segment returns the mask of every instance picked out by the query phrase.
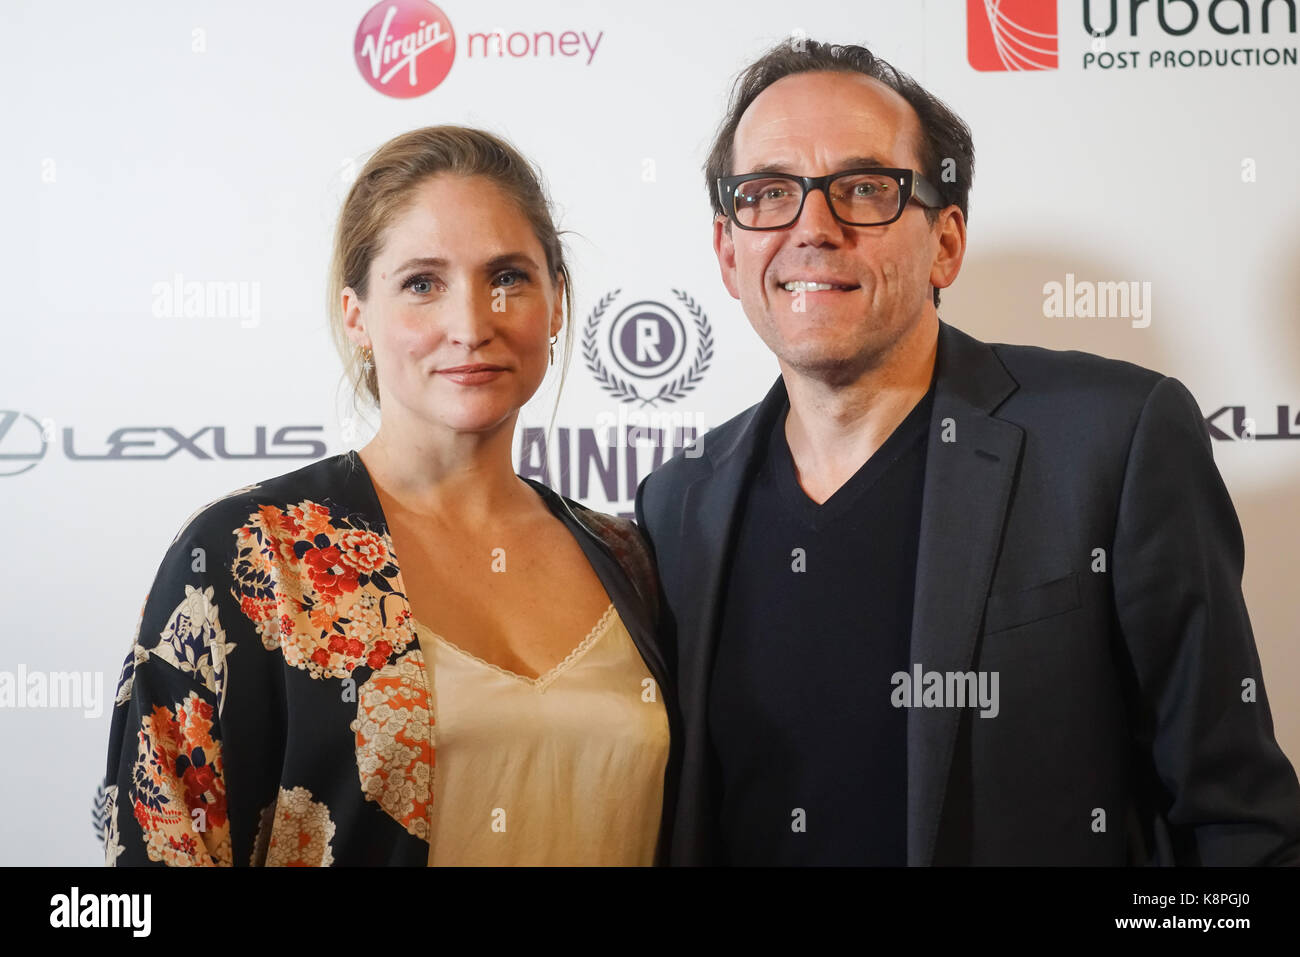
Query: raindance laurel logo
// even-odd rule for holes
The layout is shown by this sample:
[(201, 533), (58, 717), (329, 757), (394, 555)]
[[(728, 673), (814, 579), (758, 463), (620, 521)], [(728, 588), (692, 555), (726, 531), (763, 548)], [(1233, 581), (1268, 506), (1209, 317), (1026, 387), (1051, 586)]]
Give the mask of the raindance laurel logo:
[(611, 370), (601, 359), (598, 343), (602, 320), (622, 290), (616, 289), (599, 300), (584, 324), (581, 347), (585, 365), (602, 388), (624, 403), (639, 402), (641, 406), (677, 402), (694, 390), (709, 369), (713, 356), (713, 334), (707, 316), (691, 296), (680, 290), (671, 290), (683, 309), (690, 315), (696, 341), (694, 357), (688, 369), (670, 379), (686, 359), (688, 338), (687, 325), (671, 306), (654, 300), (637, 301), (618, 311), (610, 322), (606, 348), (617, 370)]
[(451, 70), (455, 54), (455, 37), (449, 19), (438, 7), (426, 0), (384, 0), (370, 9), (360, 23), (355, 37), (354, 52), (358, 68), (368, 83), (379, 92), (397, 98), (410, 98), (425, 94), (440, 84)]

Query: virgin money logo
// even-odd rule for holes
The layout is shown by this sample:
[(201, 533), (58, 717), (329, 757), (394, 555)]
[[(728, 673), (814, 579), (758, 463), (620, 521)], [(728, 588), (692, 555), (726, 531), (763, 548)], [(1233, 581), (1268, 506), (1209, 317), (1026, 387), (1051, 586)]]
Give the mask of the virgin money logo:
[(455, 55), (455, 37), (450, 22), (441, 9), (426, 0), (383, 0), (368, 11), (361, 21), (355, 37), (354, 52), (358, 68), (368, 83), (381, 93), (398, 98), (410, 98), (425, 94), (440, 84), (450, 71)]
[(1055, 0), (967, 0), (968, 61), (975, 70), (986, 71), (1053, 70), (1058, 67), (1058, 44), (1057, 5)]

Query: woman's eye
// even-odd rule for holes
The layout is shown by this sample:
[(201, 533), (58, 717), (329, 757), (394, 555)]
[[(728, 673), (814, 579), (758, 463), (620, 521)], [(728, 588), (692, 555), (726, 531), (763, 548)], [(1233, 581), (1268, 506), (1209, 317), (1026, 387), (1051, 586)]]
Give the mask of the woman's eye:
[[(426, 275), (417, 275), (408, 278), (402, 284), (402, 290), (409, 290), (417, 295), (428, 295), (435, 291), (434, 280)], [(498, 274), (495, 281), (506, 288), (512, 287), (529, 280), (529, 275), (521, 270), (509, 269)]]

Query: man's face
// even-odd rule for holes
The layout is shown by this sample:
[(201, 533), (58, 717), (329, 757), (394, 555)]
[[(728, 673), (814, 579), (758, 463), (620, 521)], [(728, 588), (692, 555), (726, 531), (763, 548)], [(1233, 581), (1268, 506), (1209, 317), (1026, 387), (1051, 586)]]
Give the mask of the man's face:
[[(900, 218), (887, 226), (845, 226), (835, 219), (821, 190), (808, 194), (799, 219), (787, 229), (746, 231), (718, 216), (714, 225), (714, 244), (727, 290), (741, 302), (751, 325), (784, 366), (817, 378), (850, 381), (878, 363), (903, 336), (917, 328), (932, 304), (931, 284), (946, 286), (957, 273), (940, 241), (944, 220), (932, 229), (920, 204), (910, 202)], [(734, 139), (734, 174), (773, 170), (814, 177), (864, 165), (919, 169), (920, 126), (914, 111), (902, 97), (870, 77), (847, 73), (817, 72), (786, 76), (763, 91), (743, 114)], [(798, 280), (834, 284), (831, 290), (787, 288)]]

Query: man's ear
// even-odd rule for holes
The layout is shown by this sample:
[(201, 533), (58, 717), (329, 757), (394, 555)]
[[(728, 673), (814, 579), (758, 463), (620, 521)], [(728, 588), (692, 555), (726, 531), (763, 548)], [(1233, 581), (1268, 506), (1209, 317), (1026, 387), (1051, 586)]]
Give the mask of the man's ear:
[(934, 228), (937, 240), (929, 278), (932, 286), (942, 289), (947, 287), (955, 281), (962, 265), (966, 244), (966, 227), (963, 215), (959, 207), (952, 205), (943, 210)]
[(730, 218), (720, 215), (715, 215), (713, 226), (713, 248), (717, 257), (724, 286), (732, 297), (739, 300), (739, 287), (736, 278), (735, 248), (732, 239)]

